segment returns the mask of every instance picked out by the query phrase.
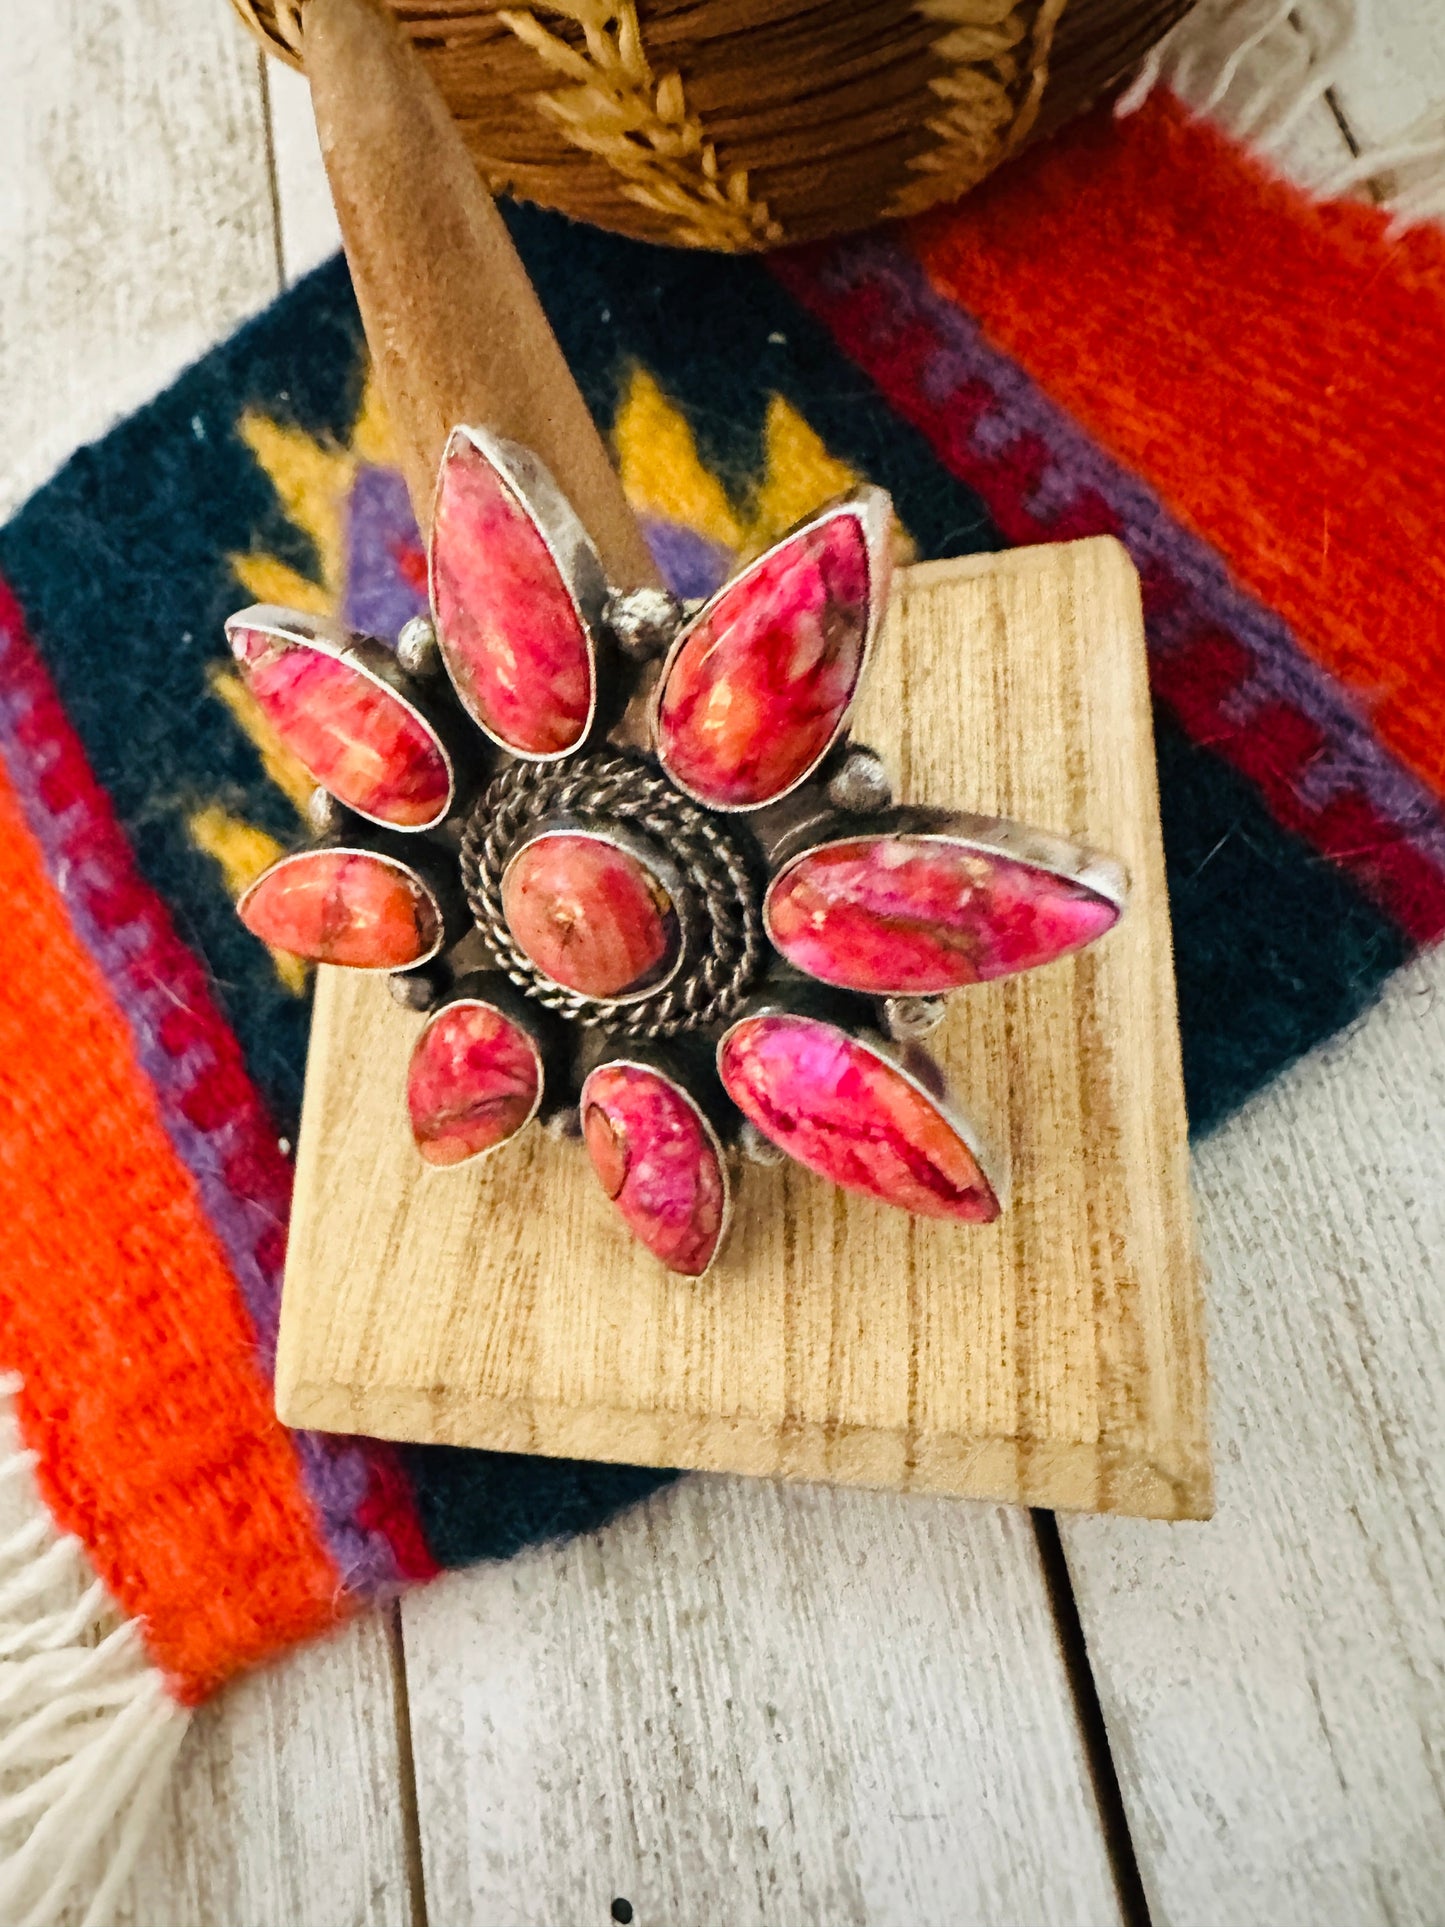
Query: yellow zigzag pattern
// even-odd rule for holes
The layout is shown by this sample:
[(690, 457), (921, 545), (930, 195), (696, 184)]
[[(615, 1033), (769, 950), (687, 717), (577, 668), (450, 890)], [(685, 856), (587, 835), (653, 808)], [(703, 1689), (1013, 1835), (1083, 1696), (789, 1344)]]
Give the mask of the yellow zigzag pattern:
[[(849, 466), (833, 457), (808, 423), (783, 397), (773, 396), (765, 417), (763, 471), (745, 501), (736, 504), (700, 456), (690, 424), (648, 371), (638, 366), (631, 374), (614, 428), (614, 447), (625, 492), (635, 511), (678, 523), (743, 559), (765, 548), (789, 527), (861, 479)], [(253, 411), (241, 417), (238, 428), (291, 522), (310, 538), (319, 561), (316, 580), (263, 550), (229, 558), (235, 578), (253, 599), (327, 616), (337, 608), (344, 590), (346, 505), (359, 470), (365, 465), (396, 466), (394, 447), (378, 389), (369, 375), (348, 443), (331, 445)], [(272, 836), (212, 802), (189, 816), (192, 842), (219, 865), (229, 894), (236, 898), (283, 850)], [(234, 670), (219, 666), (211, 673), (211, 688), (259, 752), (266, 773), (302, 816), (314, 784), (279, 739)], [(307, 968), (289, 953), (271, 952), (279, 980), (296, 995), (305, 991)]]

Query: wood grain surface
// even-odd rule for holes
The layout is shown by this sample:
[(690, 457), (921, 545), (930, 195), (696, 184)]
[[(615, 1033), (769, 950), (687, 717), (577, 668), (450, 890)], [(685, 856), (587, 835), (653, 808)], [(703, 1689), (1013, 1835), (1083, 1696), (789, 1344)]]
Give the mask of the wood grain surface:
[[(195, 1723), (175, 1793), (115, 1926), (506, 1927), (540, 1887), (556, 1927), (608, 1927), (611, 1893), (635, 1899), (637, 1925), (940, 1927), (1114, 1923), (1041, 1572), (1016, 1516), (953, 1502), (708, 1478), (661, 1501), (599, 1536), (411, 1594), (402, 1613), (413, 1714), (398, 1730), (399, 1653), (367, 1623), (229, 1691)], [(1064, 1531), (1124, 1802), (1149, 1907), (1128, 1917), (1170, 1927), (1436, 1927), (1445, 1869), (1436, 1768), (1423, 1735), (1445, 1730), (1439, 1597), (1445, 1534), (1424, 1489), (1441, 1460), (1435, 1307), (1411, 1308), (1445, 1272), (1445, 1229), (1438, 1220), (1445, 955), (1409, 975), (1344, 1044), (1324, 1102), (1309, 1063), (1213, 1137), (1199, 1159), (1210, 1306), (1219, 1515), (1209, 1527), (1076, 1519)], [(304, 271), (336, 246), (302, 81), (273, 66), (266, 77), (218, 0), (8, 0), (0, 49), (9, 111), (0, 120), (0, 502), (13, 506), (72, 446), (149, 393), (274, 290), (277, 227), (287, 272)], [(1343, 58), (1333, 103), (1307, 115), (1286, 158), (1304, 179), (1351, 158), (1345, 128), (1379, 137), (1445, 91), (1445, 54), (1433, 0), (1378, 0), (1371, 37)], [(732, 1853), (694, 1916), (639, 1903), (698, 1891), (685, 1858), (695, 1835)], [(884, 1667), (878, 1621), (892, 1609), (907, 1660)], [(752, 1798), (787, 1775), (783, 1825)], [(792, 1867), (821, 1884), (832, 1911), (812, 1914)], [(770, 1869), (787, 1848), (791, 1884), (771, 1899)], [(267, 196), (266, 107), (274, 132), (275, 199)], [(646, 1665), (648, 1641), (666, 1635), (669, 1667)]]
[(935, 1044), (965, 1103), (1012, 1167), (1012, 1203), (993, 1227), (942, 1225), (846, 1195), (792, 1165), (744, 1171), (729, 1250), (701, 1284), (676, 1279), (623, 1233), (579, 1149), (534, 1131), (496, 1157), (458, 1172), (430, 1170), (414, 1154), (401, 1095), (416, 1024), (375, 980), (331, 971), (318, 986), (278, 1350), (277, 1407), (288, 1423), (421, 1441), (923, 1489), (1169, 1516), (1199, 1516), (1209, 1508), (1203, 1362), (1173, 984), (1137, 579), (1121, 546), (1102, 539), (920, 567), (903, 575), (856, 725), (898, 771), (903, 799), (1009, 813), (1120, 854), (1133, 878), (1128, 913), (1091, 953), (956, 997)]
[(601, 1534), (450, 1581), (405, 1602), (426, 1890), (432, 1920), (489, 1927), (606, 1927), (613, 1898), (631, 1902), (638, 1927), (708, 1927), (726, 1921), (781, 1927), (963, 1927), (1109, 1927), (1122, 1922), (1026, 1513), (929, 1498), (699, 1476), (660, 1495)]
[(1445, 1783), (1439, 1748), (1445, 1729), (1445, 1339), (1440, 1310), (1445, 1251), (1445, 952), (1397, 977), (1367, 1024), (1314, 1057), (1198, 1151), (1196, 1172), (1210, 1285), (1211, 1355), (1218, 1434), (1219, 1511), (1209, 1527), (1140, 1528), (1123, 1521), (1065, 1520), (1060, 1523), (1154, 1919), (1174, 1927), (1433, 1927), (1445, 1917)]

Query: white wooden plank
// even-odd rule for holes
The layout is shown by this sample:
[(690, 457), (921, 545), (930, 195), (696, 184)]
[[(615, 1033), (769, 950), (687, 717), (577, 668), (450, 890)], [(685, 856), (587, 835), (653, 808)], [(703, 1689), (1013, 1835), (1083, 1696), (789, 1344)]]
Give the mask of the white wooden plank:
[(1445, 1862), (1445, 1784), (1438, 1747), (1445, 1724), (1445, 1455), (1445, 1335), (1439, 1314), (1445, 1243), (1445, 952), (1394, 980), (1381, 1007), (1353, 1034), (1314, 1057), (1199, 1150), (1196, 1169), (1209, 1288), (1219, 1513), (1211, 1525), (1146, 1526), (1084, 1518), (1064, 1523), (1063, 1538), (1156, 1927), (1426, 1926), (1440, 1921)]
[(1388, 146), (1427, 113), (1445, 109), (1445, 16), (1438, 0), (1376, 0), (1374, 7), (1362, 6), (1362, 25), (1334, 93), (1355, 138), (1361, 146)]
[(960, 1503), (695, 1476), (593, 1537), (454, 1578), (403, 1603), (428, 1913), (451, 1927), (576, 1927), (605, 1922), (614, 1897), (630, 1901), (639, 1927), (676, 1927), (725, 1918), (780, 1927), (952, 1927), (969, 1920), (995, 1927), (1105, 1927), (1119, 1917), (1027, 1514)]
[[(19, 502), (77, 444), (144, 399), (277, 291), (277, 255), (257, 53), (219, 0), (6, 0), (4, 32), (7, 110), (0, 118), (0, 421), (0, 514)], [(233, 1687), (198, 1715), (151, 1845), (116, 1919), (140, 1927), (303, 1921), (307, 1927), (394, 1927), (410, 1918), (391, 1651), (385, 1621), (375, 1618)]]
[(422, 1927), (409, 1888), (390, 1634), (384, 1615), (372, 1614), (270, 1668), (236, 1681), (199, 1713), (184, 1745), (164, 1809), (112, 1927), (283, 1927)]
[(282, 258), (286, 281), (292, 282), (340, 249), (340, 234), (319, 147), (308, 87), (304, 76), (272, 57), (264, 62), (278, 207)]
[(251, 47), (219, 0), (6, 0), (3, 32), (6, 106), (0, 124), (0, 418), (7, 428), (0, 450), (0, 514), (17, 504), (79, 443), (146, 398), (276, 290), (275, 246), (256, 63)]

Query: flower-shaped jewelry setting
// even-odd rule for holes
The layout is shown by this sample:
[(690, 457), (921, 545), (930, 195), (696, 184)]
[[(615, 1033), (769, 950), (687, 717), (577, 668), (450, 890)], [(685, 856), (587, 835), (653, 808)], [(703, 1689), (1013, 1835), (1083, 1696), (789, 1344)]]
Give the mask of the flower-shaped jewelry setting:
[(240, 916), (267, 943), (315, 961), (391, 973), (399, 1000), (428, 1014), (414, 1046), (405, 1093), (418, 1151), (432, 1165), (455, 1166), (499, 1149), (534, 1119), (582, 1139), (601, 1183), (633, 1233), (673, 1271), (700, 1276), (720, 1250), (729, 1217), (731, 1150), (767, 1160), (779, 1149), (831, 1182), (929, 1217), (988, 1223), (1000, 1207), (978, 1143), (917, 1040), (939, 1017), (946, 992), (1048, 963), (1101, 937), (1119, 917), (1126, 887), (1118, 864), (1060, 840), (998, 819), (895, 806), (879, 758), (846, 740), (846, 725), (887, 600), (891, 520), (887, 495), (866, 486), (820, 510), (689, 611), (661, 590), (610, 591), (591, 540), (547, 473), (528, 451), (472, 428), (456, 429), (441, 461), (428, 563), (432, 617), (409, 623), (395, 644), (344, 635), (295, 612), (256, 606), (230, 618), (227, 637), (255, 701), (316, 783), (321, 842), (274, 863), (241, 898)]

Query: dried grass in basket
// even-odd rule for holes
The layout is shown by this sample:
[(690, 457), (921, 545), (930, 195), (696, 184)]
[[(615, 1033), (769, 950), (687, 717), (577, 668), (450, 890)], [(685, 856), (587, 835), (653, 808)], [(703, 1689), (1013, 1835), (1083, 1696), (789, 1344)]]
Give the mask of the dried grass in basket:
[[(967, 191), (1031, 136), (1049, 131), (1114, 84), (1185, 11), (1189, 0), (768, 0), (536, 0), (530, 8), (476, 0), (388, 0), (431, 71), (489, 186), (628, 234), (690, 246), (740, 252), (814, 238), (918, 211)], [(232, 0), (242, 17), (273, 51), (300, 67), (305, 0)]]

